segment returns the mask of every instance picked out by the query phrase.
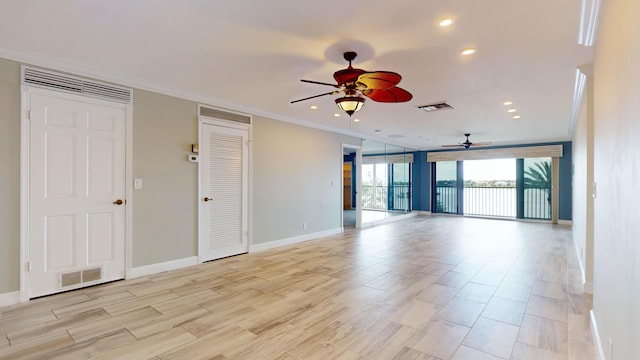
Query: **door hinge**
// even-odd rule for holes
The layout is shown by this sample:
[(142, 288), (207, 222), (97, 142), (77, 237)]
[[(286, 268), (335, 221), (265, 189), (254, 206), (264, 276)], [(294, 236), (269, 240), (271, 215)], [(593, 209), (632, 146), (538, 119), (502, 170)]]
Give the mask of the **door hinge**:
[(30, 272), (31, 270), (31, 264), (30, 262), (26, 262), (25, 265), (25, 270), (26, 272)]
[(31, 112), (30, 110), (26, 110), (26, 118), (27, 120), (31, 120)]

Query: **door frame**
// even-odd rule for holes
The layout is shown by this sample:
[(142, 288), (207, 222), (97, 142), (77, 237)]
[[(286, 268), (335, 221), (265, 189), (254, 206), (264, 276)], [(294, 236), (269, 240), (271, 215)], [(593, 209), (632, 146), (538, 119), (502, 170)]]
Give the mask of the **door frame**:
[[(246, 204), (247, 222), (246, 226), (247, 230), (247, 252), (251, 252), (252, 240), (252, 210), (253, 186), (252, 176), (253, 152), (253, 128), (252, 123), (248, 124), (202, 115), (200, 108), (204, 107), (218, 110), (210, 106), (198, 105), (198, 143), (202, 144), (202, 125), (210, 125), (230, 128), (248, 131), (248, 141), (247, 148), (248, 154), (247, 175), (247, 197)], [(198, 171), (198, 197), (196, 201), (198, 205), (198, 227), (198, 242), (197, 246), (198, 250), (197, 258), (199, 263), (203, 263), (203, 253), (202, 249), (203, 233), (201, 230), (202, 208), (202, 204), (201, 200), (203, 196), (201, 179), (202, 173), (202, 167), (199, 162)], [(249, 115), (243, 113), (230, 111), (224, 108), (223, 112), (231, 114), (235, 114), (251, 118)]]
[(356, 214), (356, 228), (362, 228), (362, 180), (361, 171), (362, 159), (362, 146), (343, 143), (341, 146), (340, 157), (341, 155), (340, 164), (340, 183), (341, 185), (339, 189), (340, 193), (340, 227), (344, 232), (344, 201), (343, 197), (344, 185), (343, 166), (344, 162), (344, 150), (348, 149), (356, 151), (354, 165), (356, 176), (355, 190), (356, 194), (355, 208)]
[(131, 278), (132, 260), (132, 229), (133, 187), (132, 153), (133, 143), (132, 135), (133, 123), (133, 109), (132, 102), (124, 103), (98, 99), (91, 97), (67, 93), (62, 91), (50, 90), (21, 84), (21, 106), (20, 189), (20, 256), (19, 269), (20, 279), (19, 302), (27, 302), (30, 298), (30, 285), (29, 281), (30, 259), (29, 251), (30, 241), (30, 225), (29, 220), (30, 210), (29, 206), (30, 162), (31, 135), (30, 130), (30, 106), (31, 94), (37, 94), (58, 97), (66, 100), (77, 101), (99, 105), (112, 106), (116, 104), (123, 106), (125, 110), (125, 182), (124, 187), (126, 203), (125, 208), (125, 244), (124, 248), (125, 266), (125, 279)]

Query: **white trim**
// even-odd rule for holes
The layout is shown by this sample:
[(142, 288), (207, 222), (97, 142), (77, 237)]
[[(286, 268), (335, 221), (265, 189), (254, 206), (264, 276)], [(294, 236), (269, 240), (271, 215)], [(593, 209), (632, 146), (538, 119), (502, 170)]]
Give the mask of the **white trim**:
[(133, 208), (134, 204), (133, 177), (133, 104), (134, 96), (132, 90), (131, 101), (126, 108), (125, 131), (125, 187), (124, 185), (126, 203), (125, 204), (125, 262), (124, 277), (128, 279), (132, 271), (133, 263)]
[(599, 0), (582, 0), (582, 3), (579, 32), (578, 43), (585, 46), (593, 46), (595, 41), (598, 26), (601, 1)]
[(1, 293), (0, 294), (0, 307), (3, 307), (12, 305), (17, 304), (21, 302), (21, 292), (19, 291), (13, 291), (15, 292)]
[(565, 220), (559, 219), (557, 223), (560, 225), (572, 226), (572, 220)]
[(29, 181), (30, 137), (30, 123), (27, 116), (30, 108), (30, 88), (26, 86), (21, 86), (21, 146), (20, 155), (21, 159), (20, 182), (21, 207), (20, 212), (20, 260), (19, 264), (20, 284), (20, 302), (25, 302), (29, 300), (30, 294), (29, 275), (27, 269), (29, 258), (29, 191), (30, 185)]
[(394, 216), (387, 218), (379, 220), (376, 220), (362, 224), (362, 227), (370, 227), (377, 226), (383, 224), (390, 223), (407, 219), (413, 217), (420, 215), (416, 212), (412, 212), (407, 214)]
[(249, 251), (250, 253), (255, 252), (271, 249), (294, 244), (302, 242), (339, 234), (343, 232), (342, 228), (335, 228), (328, 230), (296, 236), (288, 238), (277, 240), (256, 244), (251, 244)]
[[(354, 158), (353, 167), (356, 173), (356, 182), (355, 186), (356, 196), (355, 204), (356, 218), (355, 228), (361, 228), (362, 217), (361, 197), (361, 184), (362, 186), (360, 166), (362, 157), (362, 147), (357, 145), (342, 143), (342, 146), (340, 154), (341, 158), (340, 163), (342, 169), (344, 164), (344, 149), (348, 149), (355, 150), (355, 154)], [(340, 206), (340, 224), (342, 229), (344, 229), (344, 174), (342, 173), (340, 177), (341, 186), (339, 190)]]
[(576, 71), (576, 76), (575, 80), (571, 114), (570, 117), (570, 123), (568, 131), (568, 135), (572, 140), (574, 138), (576, 127), (580, 113), (581, 106), (587, 82), (587, 75), (579, 67)]
[(572, 242), (576, 257), (577, 258), (581, 273), (581, 282), (583, 285), (583, 292), (585, 292), (591, 294), (593, 293), (592, 289), (592, 285), (591, 287), (591, 291), (587, 291), (586, 276), (584, 265), (582, 262), (582, 258), (581, 255), (582, 255), (579, 250), (579, 247), (576, 241), (575, 236), (572, 236)]
[(606, 358), (604, 354), (604, 350), (602, 346), (602, 343), (600, 338), (598, 329), (594, 310), (592, 309), (590, 312), (591, 325), (592, 333), (597, 351), (598, 359), (603, 360), (607, 359)]
[(178, 259), (160, 263), (153, 264), (132, 268), (130, 273), (131, 273), (130, 279), (145, 276), (151, 275), (167, 271), (175, 270), (191, 266), (198, 265), (199, 263), (197, 256), (194, 256), (186, 258)]

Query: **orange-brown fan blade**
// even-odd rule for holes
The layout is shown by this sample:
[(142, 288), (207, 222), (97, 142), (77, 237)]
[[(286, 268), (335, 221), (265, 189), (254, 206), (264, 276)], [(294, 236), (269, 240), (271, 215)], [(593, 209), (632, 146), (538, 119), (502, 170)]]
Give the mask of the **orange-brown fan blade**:
[(385, 102), (389, 103), (398, 102), (406, 102), (412, 99), (412, 94), (405, 90), (401, 88), (397, 87), (392, 87), (387, 89), (380, 89), (366, 90), (362, 91), (362, 94), (377, 102)]
[(382, 90), (391, 88), (397, 85), (401, 81), (402, 77), (398, 74), (394, 72), (380, 71), (374, 72), (367, 72), (362, 74), (358, 77), (357, 84), (358, 86), (362, 86), (370, 90), (376, 90), (380, 89)]

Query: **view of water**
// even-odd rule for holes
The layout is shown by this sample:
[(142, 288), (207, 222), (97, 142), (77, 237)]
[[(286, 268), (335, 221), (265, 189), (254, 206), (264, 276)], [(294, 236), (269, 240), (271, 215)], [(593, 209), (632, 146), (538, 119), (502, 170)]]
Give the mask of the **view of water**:
[[(464, 206), (463, 210), (464, 214), (471, 215), (506, 217), (516, 217), (517, 213), (517, 197), (515, 188), (505, 187), (465, 187), (463, 195), (464, 197)], [(525, 189), (524, 198), (524, 218), (547, 219), (551, 219), (550, 205), (548, 201), (548, 192), (544, 189)], [(456, 213), (456, 206), (454, 188), (445, 188), (439, 187), (438, 190), (443, 212)]]

